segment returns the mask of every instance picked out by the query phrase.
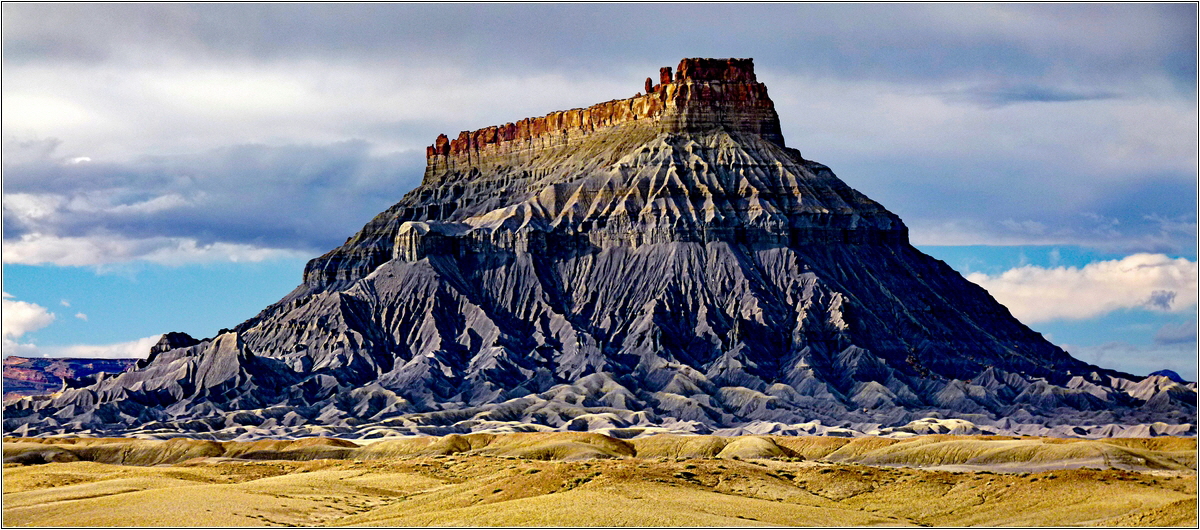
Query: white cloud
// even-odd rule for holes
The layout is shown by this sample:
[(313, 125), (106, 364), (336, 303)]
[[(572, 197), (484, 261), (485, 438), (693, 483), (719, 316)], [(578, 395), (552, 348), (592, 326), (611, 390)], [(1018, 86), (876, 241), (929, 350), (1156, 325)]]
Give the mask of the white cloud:
[(50, 218), (58, 213), (68, 201), (62, 195), (50, 194), (8, 193), (3, 195), (3, 207), (6, 218), (27, 222)]
[(1059, 319), (1088, 319), (1123, 309), (1141, 309), (1176, 312), (1195, 307), (1197, 303), (1198, 274), (1197, 263), (1183, 258), (1173, 259), (1163, 254), (1135, 254), (1122, 259), (1090, 263), (1082, 268), (1025, 266), (1012, 269), (995, 276), (979, 273), (967, 274), (967, 279), (983, 287), (1022, 321), (1028, 324)]
[[(290, 59), (266, 63), (203, 61), (182, 64), (76, 65), (69, 69), (33, 64), (16, 65), (4, 88), (4, 129), (35, 137), (62, 138), (63, 163), (126, 160), (145, 153), (163, 154), (202, 151), (216, 146), (245, 143), (329, 143), (364, 137), (387, 151), (425, 148), (440, 132), (453, 136), (459, 131), (430, 129), (430, 124), (449, 122), (462, 129), (476, 128), (620, 97), (629, 97), (640, 88), (640, 78), (616, 79), (535, 72), (493, 72), (488, 76), (457, 65), (399, 63), (361, 60), (327, 63)], [(138, 94), (132, 108), (131, 94)]]
[(6, 339), (3, 343), (4, 355), (16, 355), (24, 357), (61, 357), (84, 358), (145, 358), (148, 354), (151, 347), (160, 339), (162, 335), (155, 335), (131, 341), (109, 344), (97, 345), (83, 344), (43, 347), (31, 344), (22, 344)]
[(34, 233), (22, 235), (19, 239), (4, 240), (3, 262), (11, 264), (75, 266), (101, 265), (139, 260), (166, 265), (181, 265), (190, 263), (229, 262), (258, 262), (273, 259), (305, 257), (309, 254), (293, 250), (261, 247), (247, 244), (218, 242), (203, 244), (191, 238), (171, 237), (132, 238), (116, 235), (99, 235), (75, 237), (64, 237)]
[(178, 193), (172, 192), (150, 198), (145, 200), (123, 201), (121, 196), (129, 194), (129, 190), (117, 189), (109, 189), (99, 191), (75, 192), (69, 195), (45, 193), (12, 193), (4, 195), (4, 213), (12, 219), (29, 224), (53, 220), (74, 214), (90, 214), (141, 215), (176, 209), (194, 204), (194, 200), (189, 200)]
[[(998, 161), (1015, 156), (1039, 167), (1039, 178), (1081, 169), (1113, 181), (1129, 179), (1129, 171), (1194, 172), (1196, 167), (1197, 111), (1195, 102), (1151, 87), (1106, 85), (1106, 90), (1126, 89), (1137, 96), (1053, 102), (1019, 101), (1001, 106), (988, 106), (949, 97), (947, 93), (972, 91), (973, 87), (933, 79), (920, 84), (807, 77), (774, 70), (765, 63), (759, 76), (768, 84), (789, 143), (812, 152), (819, 161), (828, 156), (861, 158), (906, 153), (920, 157)], [(979, 179), (1012, 179), (1012, 174), (980, 174)]]
[(61, 299), (63, 300), (60, 300), (60, 305), (62, 305), (64, 307), (70, 307), (70, 304), (69, 300), (65, 299)]
[(4, 356), (36, 357), (41, 355), (36, 345), (27, 343), (19, 343), (14, 340), (4, 337), (0, 342), (0, 351)]
[(208, 244), (201, 244), (193, 239), (185, 238), (160, 238), (168, 241), (140, 258), (149, 262), (167, 265), (180, 265), (188, 263), (221, 261), (238, 262), (259, 262), (272, 259), (306, 257), (311, 257), (306, 253), (287, 249), (265, 248), (251, 245), (219, 242)]
[(14, 299), (13, 295), (4, 291), (2, 303), (2, 330), (0, 334), (0, 348), (4, 355), (13, 355), (28, 356), (33, 354), (37, 347), (33, 344), (19, 343), (15, 340), (27, 333), (39, 330), (54, 322), (56, 315), (40, 305)]
[(194, 203), (177, 193), (170, 193), (158, 196), (142, 201), (113, 204), (113, 200), (108, 197), (101, 198), (95, 193), (90, 194), (83, 194), (73, 197), (67, 205), (68, 211), (84, 213), (139, 214), (146, 214), (175, 209), (190, 205)]
[(27, 333), (41, 329), (51, 324), (57, 316), (40, 305), (12, 299), (11, 295), (6, 292), (2, 304), (3, 313), (2, 320), (2, 335), (5, 340), (18, 338)]
[(45, 348), (47, 356), (56, 357), (110, 358), (145, 358), (149, 353), (150, 348), (160, 340), (161, 334), (130, 341), (104, 345), (74, 345), (50, 348)]
[[(55, 321), (56, 315), (40, 305), (14, 299), (13, 295), (4, 291), (2, 303), (3, 329), (0, 350), (4, 356), (13, 355), (25, 357), (71, 357), (94, 358), (143, 358), (147, 356), (150, 348), (158, 341), (161, 335), (156, 335), (126, 342), (99, 345), (81, 344), (62, 346), (42, 346), (27, 342), (18, 342), (19, 337), (46, 327)], [(87, 315), (81, 312), (73, 316), (87, 322)], [(61, 300), (64, 306), (68, 305), (67, 300)]]

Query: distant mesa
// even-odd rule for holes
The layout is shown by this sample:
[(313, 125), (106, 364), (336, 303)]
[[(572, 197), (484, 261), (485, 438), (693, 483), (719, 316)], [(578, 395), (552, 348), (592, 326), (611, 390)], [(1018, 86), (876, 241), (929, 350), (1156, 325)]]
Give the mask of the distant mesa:
[(27, 396), (44, 395), (60, 391), (66, 381), (92, 377), (99, 373), (122, 373), (137, 363), (135, 359), (71, 358), (35, 358), (15, 356), (4, 357), (3, 376), (4, 400), (8, 400)]
[(1196, 386), (1169, 372), (1142, 378), (1079, 361), (1018, 321), (983, 289), (909, 244), (907, 228), (899, 217), (785, 143), (775, 108), (750, 59), (687, 59), (647, 80), (630, 80), (631, 97), (437, 138), (428, 148), (423, 181), (340, 246), (309, 262), (299, 287), (249, 320), (206, 340), (168, 333), (133, 370), (5, 404), (4, 431), (16, 435), (74, 434), (160, 438), (179, 436), (231, 440), (322, 435), (356, 438), (483, 432), (586, 431), (627, 439), (656, 433), (911, 436), (927, 433), (1017, 434), (1083, 437), (1195, 435)]

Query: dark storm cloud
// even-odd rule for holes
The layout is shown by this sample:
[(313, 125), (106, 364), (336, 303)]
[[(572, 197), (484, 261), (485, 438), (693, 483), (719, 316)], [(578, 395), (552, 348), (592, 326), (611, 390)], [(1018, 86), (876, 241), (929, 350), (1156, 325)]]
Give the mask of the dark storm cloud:
[(1197, 319), (1191, 319), (1191, 320), (1174, 324), (1165, 324), (1154, 334), (1154, 343), (1158, 345), (1195, 344), (1197, 340)]
[(832, 161), (813, 156), (832, 166), (840, 178), (897, 214), (913, 229), (914, 239), (925, 244), (973, 244), (970, 239), (991, 244), (1075, 244), (1117, 253), (1153, 252), (1195, 258), (1197, 185), (1195, 174), (1175, 173), (1126, 174), (1123, 178), (1107, 174), (1102, 180), (1094, 173), (1065, 165), (1053, 166), (1031, 163), (1020, 154), (1012, 155), (999, 148), (991, 158), (918, 158), (899, 153), (877, 159), (866, 156), (841, 155)]
[(1036, 102), (1065, 102), (1110, 99), (1120, 97), (1120, 93), (1104, 91), (1084, 91), (1072, 90), (1054, 87), (1031, 85), (1009, 87), (994, 87), (968, 90), (957, 93), (946, 94), (950, 99), (960, 99), (985, 106), (996, 107), (1015, 103)]
[(115, 4), (5, 3), (4, 10), (5, 152), (5, 242), (36, 234), (59, 237), (190, 238), (320, 252), (335, 245), (419, 182), (424, 145), (435, 136), (634, 94), (644, 77), (687, 56), (752, 57), (780, 112), (788, 144), (829, 165), (845, 180), (901, 215), (924, 243), (1071, 243), (1143, 251), (1194, 254), (1196, 5), (1188, 4)]
[(1067, 65), (1078, 77), (1102, 78), (1162, 72), (1184, 79), (1194, 78), (1195, 6), (1186, 4), (1093, 5), (985, 4), (961, 5), (897, 4), (232, 4), (5, 4), (5, 59), (18, 62), (57, 60), (91, 62), (111, 57), (142, 61), (155, 57), (154, 50), (170, 55), (267, 60), (298, 56), (348, 60), (390, 58), (406, 61), (445, 61), (487, 69), (504, 68), (606, 69), (644, 62), (673, 62), (684, 56), (752, 56), (775, 69), (835, 77), (922, 80), (984, 75), (992, 78), (1038, 77)]
[(146, 157), (127, 164), (64, 163), (54, 159), (30, 160), (18, 165), (5, 167), (7, 194), (4, 207), (6, 241), (32, 232), (70, 238), (101, 234), (118, 234), (135, 240), (162, 237), (192, 239), (201, 244), (225, 242), (319, 253), (336, 246), (378, 212), (391, 205), (420, 181), (425, 159), (412, 153), (372, 156), (363, 142), (344, 142), (322, 146), (296, 145), (273, 146), (244, 145), (221, 148), (195, 155)]

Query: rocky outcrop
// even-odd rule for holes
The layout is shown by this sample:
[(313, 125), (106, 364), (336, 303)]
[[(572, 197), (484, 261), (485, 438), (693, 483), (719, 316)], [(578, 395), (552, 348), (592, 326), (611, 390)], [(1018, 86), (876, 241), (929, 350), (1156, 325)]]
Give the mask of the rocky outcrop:
[(308, 263), (303, 284), (275, 305), (214, 339), (169, 338), (140, 369), (41, 399), (24, 399), (5, 408), (4, 429), (22, 435), (71, 432), (159, 437), (178, 433), (225, 438), (331, 433), (351, 437), (517, 430), (601, 430), (626, 436), (654, 432), (854, 435), (931, 429), (922, 418), (952, 419), (981, 432), (1102, 436), (1126, 433), (1194, 434), (1196, 388), (1163, 376), (1140, 378), (1080, 362), (1026, 327), (978, 286), (910, 245), (901, 219), (838, 179), (830, 169), (783, 145), (774, 111), (748, 60), (686, 59), (642, 96), (438, 139), (430, 149), (424, 181), (340, 247)]
[[(427, 166), (422, 185), (375, 219), (341, 247), (307, 264), (304, 283), (314, 288), (339, 287), (362, 277), (396, 254), (393, 245), (402, 223), (409, 221), (457, 221), (541, 193), (548, 182), (572, 181), (571, 172), (590, 172), (615, 163), (635, 145), (662, 135), (723, 131), (739, 137), (747, 136), (775, 151), (785, 150), (777, 113), (764, 85), (757, 82), (751, 59), (683, 59), (674, 77), (669, 66), (660, 71), (660, 84), (649, 86), (646, 94), (477, 130), (460, 132), (454, 140), (442, 134), (427, 149)], [(780, 158), (774, 153), (768, 153), (767, 166)], [(576, 225), (569, 230), (591, 230), (589, 225)], [(793, 149), (785, 159), (801, 158)], [(560, 194), (564, 191), (556, 188), (551, 193)]]
[(652, 86), (647, 78), (646, 94), (639, 94), (631, 98), (600, 103), (586, 108), (554, 112), (547, 115), (460, 133), (453, 141), (443, 134), (426, 151), (431, 170), (446, 164), (466, 163), (491, 155), (541, 148), (568, 143), (596, 130), (638, 120), (649, 121), (661, 131), (678, 132), (703, 131), (718, 127), (755, 134), (783, 146), (778, 117), (764, 85), (756, 81), (752, 59), (683, 59), (678, 66), (679, 77), (672, 77), (670, 66), (660, 69), (660, 83)]

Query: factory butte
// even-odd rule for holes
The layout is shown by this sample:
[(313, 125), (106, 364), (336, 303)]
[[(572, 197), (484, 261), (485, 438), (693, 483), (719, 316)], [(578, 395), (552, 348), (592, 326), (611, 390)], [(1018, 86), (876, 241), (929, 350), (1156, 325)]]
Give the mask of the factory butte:
[(909, 244), (906, 226), (896, 215), (844, 183), (827, 167), (786, 146), (777, 112), (750, 59), (683, 59), (675, 69), (664, 68), (632, 97), (460, 133), (453, 139), (442, 134), (428, 147), (424, 181), (338, 247), (310, 262), (297, 289), (246, 322), (207, 340), (170, 333), (131, 371), (70, 380), (60, 393), (6, 403), (4, 433), (22, 435), (75, 434), (234, 439), (320, 435), (367, 438), (396, 435), (587, 429), (623, 438), (654, 433), (885, 435), (915, 430), (928, 418), (957, 418), (960, 432), (1073, 436), (1195, 435), (1196, 386), (1160, 376), (1137, 377), (1078, 361), (1018, 321), (983, 289)]
[[(582, 133), (631, 121), (660, 118), (665, 114), (679, 114), (687, 109), (698, 110), (702, 106), (711, 108), (722, 107), (727, 111), (738, 110), (738, 126), (765, 136), (782, 145), (778, 119), (764, 85), (756, 82), (751, 59), (733, 59), (722, 61), (698, 59), (684, 59), (679, 65), (677, 78), (673, 76), (671, 67), (661, 67), (659, 74), (660, 84), (654, 84), (652, 78), (646, 78), (644, 96), (640, 93), (632, 98), (601, 103), (586, 108), (555, 112), (541, 117), (523, 119), (517, 122), (470, 131), (462, 131), (454, 141), (441, 134), (426, 152), (431, 165), (438, 163), (437, 155), (457, 158), (510, 148), (509, 142), (533, 142), (537, 145), (544, 145), (544, 141), (573, 132)], [(672, 124), (686, 127), (688, 116)], [(703, 127), (703, 123), (692, 123), (697, 127)], [(721, 116), (727, 120), (735, 116)]]

